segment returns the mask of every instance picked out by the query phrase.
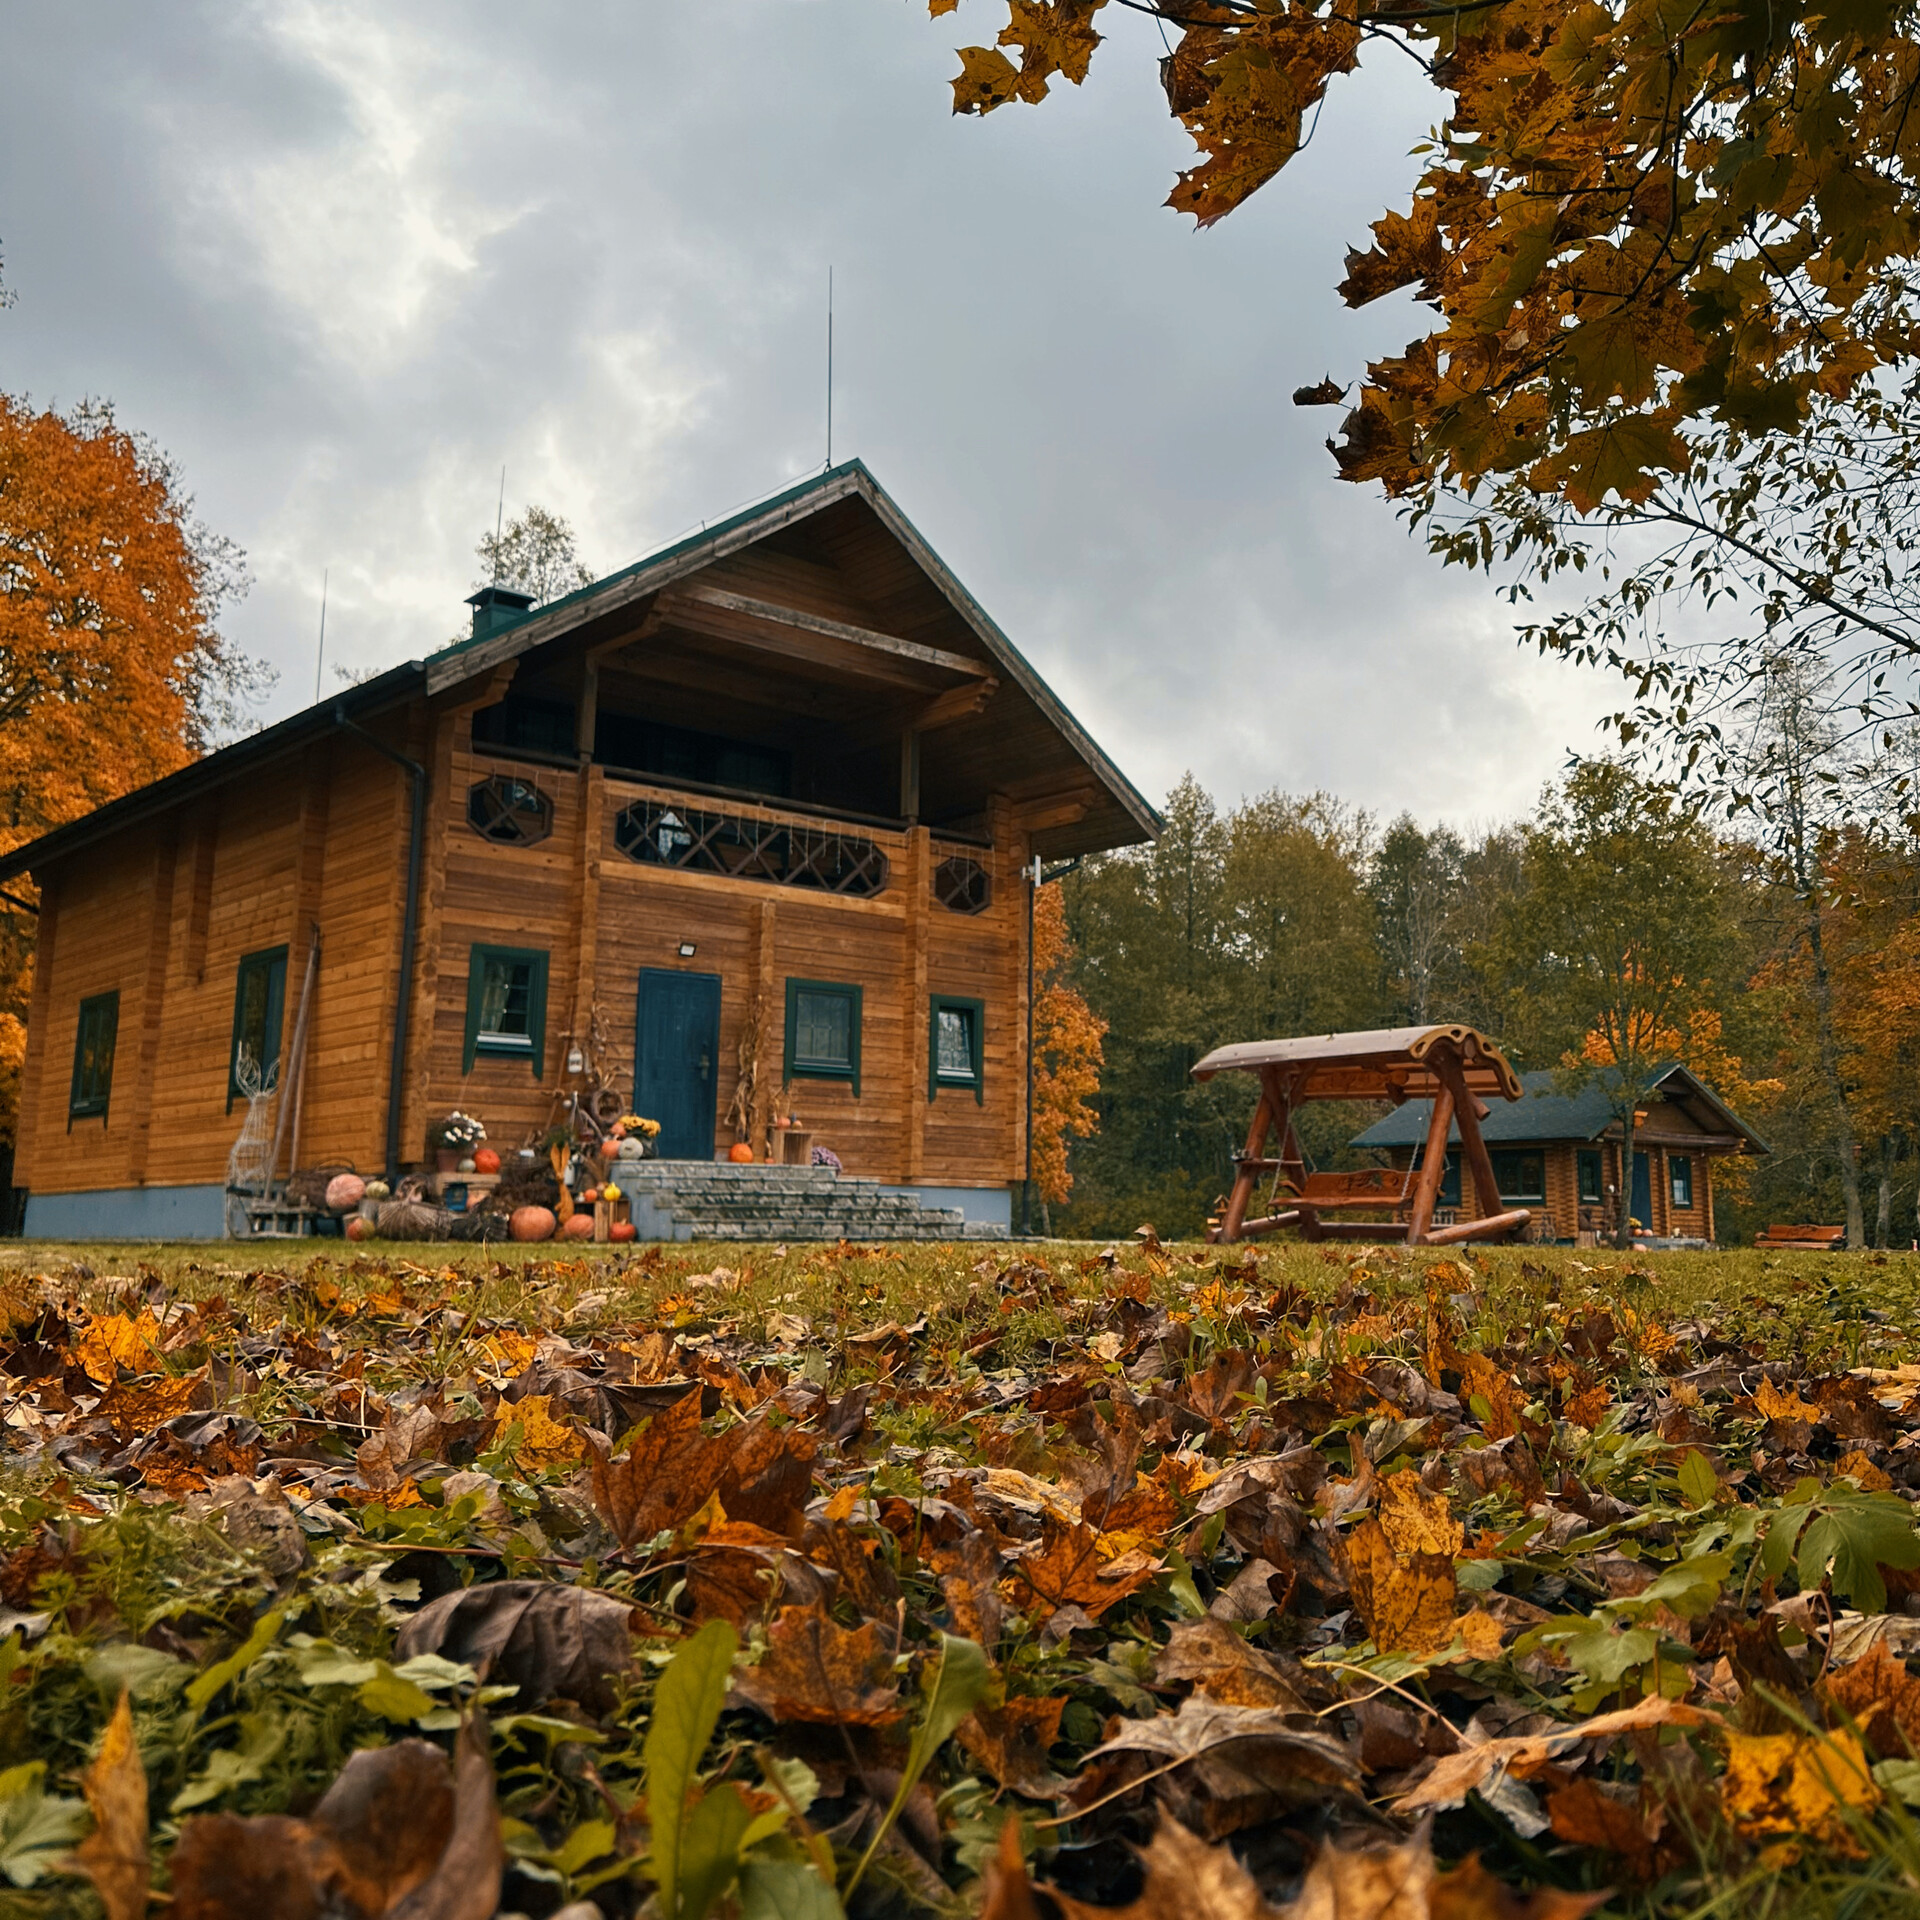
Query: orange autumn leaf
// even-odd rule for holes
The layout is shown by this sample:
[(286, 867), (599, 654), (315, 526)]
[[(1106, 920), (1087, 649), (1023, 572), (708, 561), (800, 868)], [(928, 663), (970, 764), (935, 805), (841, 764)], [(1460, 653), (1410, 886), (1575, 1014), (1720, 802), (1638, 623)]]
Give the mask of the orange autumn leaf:
[(1102, 1551), (1102, 1538), (1094, 1529), (1048, 1512), (1044, 1517), (1040, 1544), (1011, 1563), (1005, 1589), (1014, 1605), (1037, 1612), (1045, 1620), (1063, 1606), (1076, 1606), (1093, 1619), (1153, 1578), (1154, 1565), (1128, 1564), (1136, 1555), (1111, 1560)]
[(129, 1692), (123, 1688), (97, 1755), (82, 1776), (82, 1788), (95, 1823), (93, 1832), (81, 1842), (76, 1857), (79, 1867), (93, 1883), (108, 1920), (144, 1920), (150, 1883), (148, 1784), (134, 1736)]
[(1405, 1468), (1381, 1482), (1376, 1510), (1382, 1530), (1396, 1554), (1426, 1553), (1452, 1557), (1462, 1552), (1465, 1544), (1464, 1527), (1453, 1518), (1446, 1495), (1426, 1490), (1415, 1471)]
[(1904, 1661), (1891, 1655), (1883, 1642), (1876, 1641), (1863, 1657), (1826, 1675), (1817, 1692), (1836, 1718), (1844, 1715), (1884, 1758), (1905, 1758), (1909, 1750), (1920, 1751), (1920, 1683), (1908, 1670)]
[(1071, 1195), (1072, 1175), (1068, 1164), (1069, 1138), (1091, 1138), (1100, 1122), (1093, 1102), (1099, 1090), (1106, 1022), (1097, 1017), (1068, 977), (1075, 953), (1068, 935), (1061, 887), (1055, 882), (1034, 892), (1033, 963), (1036, 986), (1033, 1005), (1032, 1174), (1041, 1198), (1054, 1205), (1063, 1205)]
[(1783, 1392), (1763, 1376), (1755, 1390), (1753, 1397), (1756, 1409), (1768, 1421), (1781, 1420), (1817, 1423), (1821, 1417), (1820, 1409), (1807, 1401), (1791, 1388)]
[(500, 1447), (517, 1427), (520, 1435), (513, 1448), (513, 1459), (522, 1472), (536, 1472), (578, 1463), (585, 1453), (585, 1442), (576, 1425), (555, 1418), (551, 1396), (530, 1394), (515, 1402), (501, 1402), (486, 1444), (489, 1449)]
[(91, 1321), (75, 1345), (75, 1357), (89, 1377), (103, 1386), (110, 1386), (121, 1370), (137, 1375), (158, 1369), (160, 1360), (157, 1348), (161, 1328), (151, 1312), (143, 1309), (136, 1319), (120, 1313), (101, 1315)]
[(981, 1762), (1000, 1785), (1033, 1798), (1050, 1797), (1063, 1783), (1048, 1764), (1048, 1751), (1058, 1737), (1059, 1723), (1067, 1703), (1064, 1697), (1042, 1698), (1011, 1698), (1001, 1708), (979, 1707), (958, 1727), (956, 1736), (963, 1748)]
[(108, 1422), (116, 1436), (124, 1440), (154, 1432), (166, 1422), (192, 1410), (204, 1398), (210, 1370), (205, 1366), (191, 1374), (162, 1379), (148, 1386), (125, 1382), (110, 1387), (95, 1411)]
[(768, 1633), (766, 1653), (758, 1665), (738, 1672), (733, 1683), (740, 1694), (775, 1721), (847, 1726), (877, 1727), (893, 1724), (904, 1712), (893, 1676), (893, 1660), (871, 1620), (852, 1630), (841, 1627), (819, 1607), (787, 1607), (782, 1609)]

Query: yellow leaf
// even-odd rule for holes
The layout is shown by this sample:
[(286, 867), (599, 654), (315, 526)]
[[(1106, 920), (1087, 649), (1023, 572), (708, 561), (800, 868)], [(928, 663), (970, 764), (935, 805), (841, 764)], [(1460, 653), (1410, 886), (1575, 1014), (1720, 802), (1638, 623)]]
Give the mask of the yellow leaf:
[(1449, 1645), (1453, 1637), (1457, 1585), (1453, 1560), (1447, 1555), (1416, 1552), (1398, 1557), (1379, 1521), (1369, 1516), (1347, 1540), (1352, 1598), (1378, 1651), (1429, 1654)]
[(952, 82), (955, 114), (986, 113), (1016, 97), (1019, 83), (1019, 71), (1005, 55), (992, 48), (966, 47), (958, 50), (962, 71)]
[(521, 1428), (523, 1438), (514, 1450), (514, 1458), (521, 1471), (535, 1471), (576, 1463), (584, 1457), (584, 1443), (578, 1430), (553, 1418), (550, 1395), (528, 1395), (517, 1402), (503, 1403), (497, 1411), (488, 1444), (498, 1447), (515, 1424)]
[(93, 1882), (108, 1920), (142, 1920), (148, 1906), (150, 1871), (147, 1781), (134, 1737), (129, 1694), (124, 1688), (105, 1733), (99, 1754), (82, 1776), (83, 1791), (96, 1827), (77, 1849), (77, 1865)]
[(1804, 1400), (1792, 1389), (1783, 1393), (1763, 1377), (1753, 1396), (1756, 1408), (1764, 1418), (1803, 1421), (1813, 1425), (1821, 1419), (1820, 1409)]
[(1428, 1491), (1412, 1469), (1403, 1469), (1382, 1483), (1378, 1506), (1380, 1524), (1395, 1554), (1427, 1553), (1452, 1557), (1462, 1552), (1465, 1542), (1464, 1528), (1452, 1517), (1446, 1496)]
[(929, 0), (929, 12), (931, 18), (938, 18), (956, 11), (960, 0)]
[(1818, 1736), (1791, 1732), (1766, 1736), (1728, 1732), (1728, 1766), (1719, 1786), (1723, 1809), (1730, 1823), (1747, 1836), (1799, 1835), (1814, 1839), (1838, 1851), (1855, 1855), (1863, 1851), (1853, 1832), (1852, 1817), (1877, 1808), (1882, 1796), (1870, 1773), (1860, 1741), (1843, 1731)]
[(1872, 1461), (1868, 1454), (1856, 1448), (1842, 1455), (1835, 1467), (1835, 1473), (1854, 1479), (1864, 1491), (1890, 1491), (1893, 1485), (1890, 1476)]
[(136, 1320), (120, 1313), (97, 1316), (89, 1325), (76, 1345), (75, 1354), (87, 1376), (103, 1386), (111, 1385), (119, 1369), (136, 1374), (156, 1370), (160, 1364), (156, 1346), (160, 1328), (151, 1312), (143, 1310)]
[(1501, 1650), (1503, 1631), (1498, 1621), (1483, 1609), (1476, 1607), (1463, 1616), (1456, 1624), (1467, 1658), (1477, 1661), (1490, 1661), (1498, 1658)]

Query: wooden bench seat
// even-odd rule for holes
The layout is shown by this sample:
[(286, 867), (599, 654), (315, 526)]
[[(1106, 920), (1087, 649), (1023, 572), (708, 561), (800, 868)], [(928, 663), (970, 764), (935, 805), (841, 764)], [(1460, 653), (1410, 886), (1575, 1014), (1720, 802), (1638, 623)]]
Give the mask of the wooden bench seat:
[(1755, 1237), (1755, 1247), (1764, 1250), (1839, 1251), (1845, 1249), (1845, 1228), (1840, 1226), (1817, 1226), (1786, 1224), (1772, 1224)]
[(1280, 1202), (1300, 1205), (1318, 1211), (1336, 1211), (1344, 1209), (1394, 1209), (1405, 1205), (1411, 1194), (1415, 1173), (1389, 1168), (1372, 1168), (1346, 1172), (1313, 1172), (1299, 1182), (1284, 1182), (1277, 1197)]

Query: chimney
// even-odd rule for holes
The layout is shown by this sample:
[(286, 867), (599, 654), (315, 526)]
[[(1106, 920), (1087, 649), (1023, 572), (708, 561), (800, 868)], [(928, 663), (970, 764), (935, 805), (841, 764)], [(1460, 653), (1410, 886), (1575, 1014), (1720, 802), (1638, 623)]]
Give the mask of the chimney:
[(533, 595), (494, 583), (483, 587), (468, 597), (467, 604), (473, 608), (472, 623), (472, 637), (478, 639), (516, 621), (533, 606)]

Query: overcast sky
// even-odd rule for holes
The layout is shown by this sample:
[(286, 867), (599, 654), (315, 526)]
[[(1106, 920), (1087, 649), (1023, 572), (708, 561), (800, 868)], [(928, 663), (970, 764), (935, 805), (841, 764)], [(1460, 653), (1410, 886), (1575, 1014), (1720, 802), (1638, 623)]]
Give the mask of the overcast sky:
[(208, 522), (246, 548), (256, 583), (225, 629), (281, 671), (267, 719), (311, 700), (322, 571), (330, 569), (329, 657), (359, 672), (423, 654), (458, 631), (505, 465), (507, 514), (537, 500), (573, 521), (585, 560), (604, 572), (821, 464), (827, 267), (836, 284), (835, 457), (857, 454), (1150, 798), (1191, 768), (1218, 796), (1322, 786), (1372, 810), (1475, 823), (1522, 810), (1572, 750), (1595, 751), (1607, 683), (1521, 652), (1485, 579), (1441, 571), (1372, 491), (1337, 484), (1322, 442), (1339, 415), (1290, 406), (1291, 388), (1398, 348), (1422, 328), (1402, 298), (1350, 315), (1333, 294), (1345, 249), (1409, 189), (1432, 98), (1409, 63), (1387, 51), (1334, 89), (1309, 148), (1278, 182), (1206, 235), (1160, 205), (1189, 148), (1157, 89), (1153, 24), (1110, 6), (1088, 86), (974, 121), (949, 114), (954, 45), (991, 36), (1000, 7), (978, 0), (931, 24), (921, 0), (557, 0), (437, 5), (399, 0), (145, 0), (47, 8), (0, 0), (0, 248), (18, 305), (0, 316), (0, 385), (53, 405), (102, 394), (176, 456)]

